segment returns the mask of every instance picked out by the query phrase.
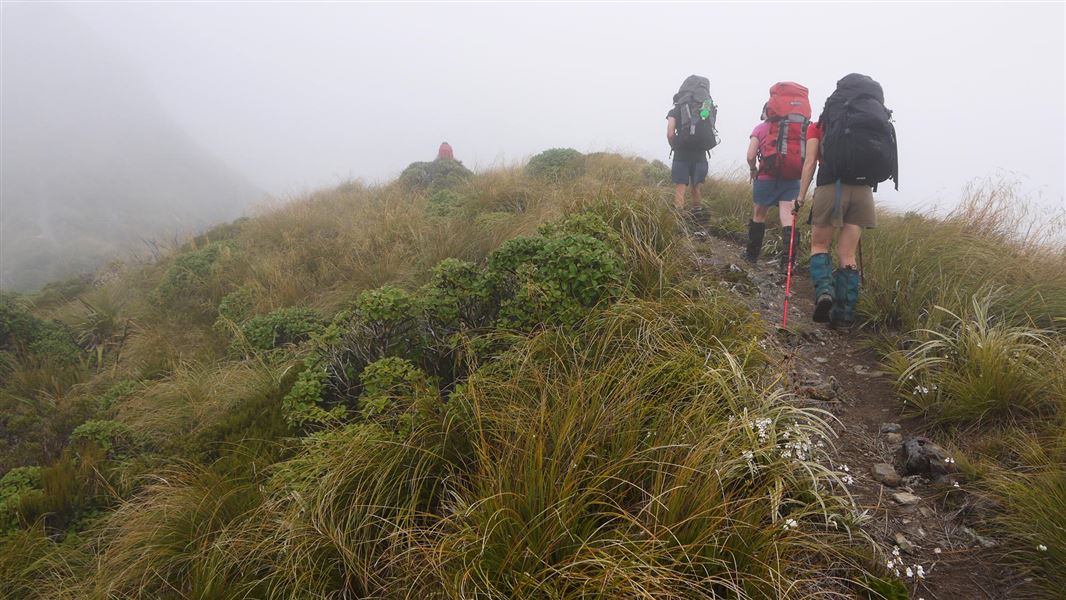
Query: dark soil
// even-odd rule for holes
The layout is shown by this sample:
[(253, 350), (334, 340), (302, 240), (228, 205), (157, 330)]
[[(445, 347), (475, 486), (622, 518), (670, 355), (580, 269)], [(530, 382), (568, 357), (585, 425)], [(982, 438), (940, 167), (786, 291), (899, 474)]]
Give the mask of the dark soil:
[[(812, 321), (813, 291), (807, 271), (794, 272), (787, 330), (781, 328), (786, 275), (779, 271), (776, 257), (765, 257), (753, 266), (743, 260), (741, 245), (698, 229), (693, 233), (701, 272), (720, 281), (727, 272), (726, 285), (737, 290), (768, 323), (767, 340), (781, 351), (787, 371), (786, 383), (803, 404), (827, 410), (839, 420), (833, 458), (835, 469), (848, 471), (855, 481), (849, 486), (859, 513), (867, 516), (862, 529), (880, 546), (887, 563), (895, 547), (900, 546), (900, 578), (908, 584), (913, 599), (999, 599), (1035, 597), (1029, 581), (1003, 564), (1004, 549), (997, 540), (976, 533), (988, 511), (979, 498), (968, 493), (964, 480), (957, 488), (951, 480), (938, 483), (919, 476), (904, 476), (896, 488), (875, 481), (871, 468), (878, 463), (891, 463), (900, 471), (899, 442), (921, 434), (936, 439), (937, 433), (919, 417), (904, 415), (891, 376), (882, 369), (877, 353), (871, 349), (875, 338), (859, 329), (850, 332), (836, 331)], [(909, 492), (920, 498), (915, 504), (903, 505), (892, 499), (896, 492)], [(898, 423), (900, 440), (882, 433), (882, 424)], [(905, 568), (922, 565), (926, 577), (906, 577)]]

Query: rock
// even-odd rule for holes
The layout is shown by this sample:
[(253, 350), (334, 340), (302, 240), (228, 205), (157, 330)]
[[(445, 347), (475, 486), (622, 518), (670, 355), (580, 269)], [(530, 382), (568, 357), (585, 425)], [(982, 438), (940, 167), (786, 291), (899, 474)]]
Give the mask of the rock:
[(853, 371), (857, 374), (867, 377), (880, 377), (886, 374), (885, 372), (878, 370), (870, 370), (864, 364), (858, 364), (853, 367)]
[(900, 424), (896, 423), (887, 422), (880, 425), (880, 433), (884, 434), (887, 433), (898, 433), (901, 429)]
[(829, 361), (829, 359), (824, 357), (815, 357), (814, 359), (817, 363), (822, 364), (827, 364)]
[(890, 487), (896, 487), (900, 485), (901, 479), (893, 465), (886, 463), (878, 463), (873, 465), (871, 469), (875, 480)]
[(936, 481), (944, 481), (948, 476), (957, 472), (957, 468), (953, 460), (945, 450), (927, 438), (923, 437), (915, 437), (904, 442), (899, 452), (901, 464), (905, 475), (921, 475)]
[(921, 499), (920, 497), (908, 492), (897, 492), (892, 494), (893, 500), (899, 504), (906, 506), (917, 504)]
[(934, 510), (926, 506), (919, 507), (919, 512), (923, 518), (928, 518), (926, 519), (932, 518), (935, 514)]
[(971, 537), (976, 543), (985, 548), (991, 548), (996, 546), (997, 542), (993, 539), (982, 536), (972, 529), (965, 526), (961, 528), (963, 532)]
[(909, 540), (901, 533), (896, 533), (894, 536), (894, 541), (897, 546), (904, 552), (910, 554), (914, 554), (915, 547), (913, 543)]
[(897, 445), (902, 443), (902, 435), (898, 433), (889, 433), (884, 435), (884, 440), (887, 444), (892, 445)]

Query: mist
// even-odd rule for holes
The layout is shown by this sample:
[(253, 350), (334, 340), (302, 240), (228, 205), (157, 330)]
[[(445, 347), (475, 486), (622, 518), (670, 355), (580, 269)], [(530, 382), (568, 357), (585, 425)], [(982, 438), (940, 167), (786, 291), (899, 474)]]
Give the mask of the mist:
[[(877, 203), (901, 209), (950, 208), (974, 179), (990, 177), (1013, 181), (1020, 196), (1052, 214), (1066, 211), (1064, 172), (1066, 161), (1066, 5), (1056, 4), (501, 4), (100, 3), (3, 4), (3, 279), (11, 273), (12, 221), (31, 196), (38, 222), (52, 223), (87, 202), (103, 210), (118, 202), (103, 184), (87, 199), (84, 171), (119, 188), (136, 188), (122, 212), (151, 213), (183, 206), (182, 214), (162, 221), (207, 222), (238, 214), (265, 194), (281, 199), (350, 179), (385, 182), (413, 161), (431, 159), (442, 140), (452, 143), (458, 159), (475, 170), (510, 164), (550, 147), (616, 151), (666, 161), (665, 115), (679, 83), (692, 72), (709, 77), (719, 112), (720, 146), (713, 152), (712, 171), (736, 172), (771, 83), (791, 79), (809, 87), (816, 114), (838, 78), (850, 72), (868, 73), (883, 84), (900, 140), (900, 190), (881, 187)], [(168, 227), (112, 220), (111, 236), (125, 239), (168, 231)]]

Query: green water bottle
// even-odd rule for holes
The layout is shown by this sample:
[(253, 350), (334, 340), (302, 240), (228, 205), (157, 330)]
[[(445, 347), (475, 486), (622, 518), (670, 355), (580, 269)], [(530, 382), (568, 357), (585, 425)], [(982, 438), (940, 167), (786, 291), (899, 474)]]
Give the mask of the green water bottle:
[(710, 99), (704, 101), (701, 108), (700, 113), (701, 120), (707, 120), (710, 115), (710, 110), (713, 105)]

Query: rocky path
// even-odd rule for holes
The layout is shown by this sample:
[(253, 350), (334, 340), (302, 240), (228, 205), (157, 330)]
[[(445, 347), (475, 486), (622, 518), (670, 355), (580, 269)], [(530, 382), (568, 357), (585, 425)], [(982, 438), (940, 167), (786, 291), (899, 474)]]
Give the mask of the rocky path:
[(921, 419), (902, 416), (892, 378), (883, 371), (866, 335), (837, 332), (811, 321), (813, 291), (806, 269), (793, 274), (788, 330), (781, 329), (785, 276), (778, 272), (776, 260), (762, 260), (755, 266), (743, 261), (741, 246), (698, 230), (693, 232), (700, 268), (744, 296), (768, 323), (767, 341), (781, 350), (787, 372), (783, 382), (805, 403), (828, 411), (838, 419), (834, 467), (851, 475), (849, 486), (860, 513), (866, 516), (864, 528), (908, 585), (913, 599), (939, 600), (1008, 599), (1035, 597), (1027, 589), (1028, 580), (996, 564), (1000, 550), (995, 539), (980, 536), (973, 528), (986, 512), (977, 496), (967, 493), (965, 482), (957, 482), (951, 457), (923, 435), (929, 431)]

